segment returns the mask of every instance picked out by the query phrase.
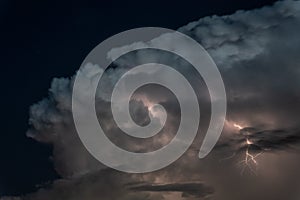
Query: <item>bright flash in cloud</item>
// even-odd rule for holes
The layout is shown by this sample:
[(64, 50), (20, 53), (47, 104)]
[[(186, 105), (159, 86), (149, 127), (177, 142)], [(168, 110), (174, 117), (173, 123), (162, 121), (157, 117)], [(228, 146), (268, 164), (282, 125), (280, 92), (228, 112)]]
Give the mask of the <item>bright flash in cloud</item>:
[[(244, 174), (246, 170), (248, 170), (254, 174), (257, 175), (258, 165), (259, 164), (257, 158), (264, 152), (261, 152), (254, 154), (250, 152), (250, 147), (255, 143), (252, 141), (246, 136), (244, 144), (247, 147), (242, 160), (237, 163), (238, 166), (242, 168), (241, 171), (241, 175), (243, 175)], [(236, 123), (231, 124), (236, 128), (240, 130), (246, 128)], [(237, 154), (238, 153), (234, 153), (234, 154), (228, 157), (221, 160), (222, 161), (234, 158)]]
[(235, 123), (232, 125), (236, 128), (240, 129), (240, 130), (244, 128), (240, 125)]
[(248, 145), (254, 144), (248, 139), (246, 139), (247, 146)]
[(246, 150), (244, 159), (237, 164), (242, 166), (241, 176), (242, 175), (243, 175), (246, 169), (248, 169), (256, 175), (257, 175), (258, 164), (257, 157), (261, 155), (262, 153), (262, 152), (255, 154), (251, 154), (250, 152), (250, 148), (253, 143), (252, 141), (251, 141), (247, 138), (246, 140), (247, 148)]

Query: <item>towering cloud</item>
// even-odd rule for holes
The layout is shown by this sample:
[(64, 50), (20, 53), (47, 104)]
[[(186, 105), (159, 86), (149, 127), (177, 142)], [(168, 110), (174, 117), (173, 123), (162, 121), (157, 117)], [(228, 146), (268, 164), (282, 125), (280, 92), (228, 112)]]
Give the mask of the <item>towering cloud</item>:
[[(300, 78), (300, 1), (280, 1), (269, 7), (248, 11), (238, 11), (232, 15), (206, 17), (178, 29), (195, 39), (207, 50), (218, 66), (223, 77), (228, 97), (228, 113), (222, 138), (210, 156), (203, 160), (198, 160), (197, 155), (201, 139), (197, 138), (192, 148), (180, 159), (165, 169), (148, 174), (139, 175), (123, 174), (106, 168), (92, 157), (81, 144), (74, 127), (71, 111), (71, 97), (74, 78), (55, 78), (52, 82), (48, 97), (30, 108), (30, 128), (27, 133), (28, 136), (40, 142), (53, 144), (53, 159), (56, 170), (63, 177), (46, 188), (40, 188), (36, 193), (15, 199), (32, 200), (46, 200), (107, 199), (111, 200), (116, 199), (132, 200), (137, 199), (182, 199), (209, 198), (214, 200), (291, 199), (296, 197), (299, 184), (299, 154)], [(109, 103), (107, 97), (113, 84), (129, 65), (150, 60), (148, 52), (137, 52), (118, 60), (113, 68), (104, 72), (100, 65), (87, 65), (80, 72), (87, 82), (81, 87), (96, 86), (95, 77), (102, 73), (106, 73), (101, 87), (97, 93), (97, 112), (102, 115), (101, 122), (110, 139), (125, 148), (139, 152), (163, 146), (172, 138), (180, 112), (173, 96), (161, 88), (143, 88), (131, 102), (132, 117), (140, 124), (147, 123), (149, 116), (148, 106), (153, 102), (160, 102), (168, 109), (168, 120), (165, 128), (159, 136), (141, 143), (120, 135), (120, 131), (112, 121)], [(204, 121), (208, 119), (209, 105), (204, 83), (195, 81), (196, 78), (185, 63), (180, 61), (174, 56), (154, 51), (149, 55), (158, 62), (166, 62), (170, 65), (174, 64), (199, 85), (197, 89), (199, 99), (204, 110)], [(258, 176), (240, 176), (240, 168), (235, 166), (243, 157), (247, 146), (246, 139), (251, 140), (251, 152), (264, 152), (258, 159), (260, 163)], [(179, 43), (169, 43), (165, 34), (146, 44), (138, 43), (133, 45), (151, 45), (151, 43), (163, 43), (184, 51)], [(133, 46), (128, 46), (111, 50), (108, 55), (113, 59), (116, 53)], [(233, 126), (234, 122), (239, 124), (245, 128), (240, 130)], [(2, 200), (12, 200), (15, 198), (5, 197)], [(205, 122), (201, 129), (205, 131)]]

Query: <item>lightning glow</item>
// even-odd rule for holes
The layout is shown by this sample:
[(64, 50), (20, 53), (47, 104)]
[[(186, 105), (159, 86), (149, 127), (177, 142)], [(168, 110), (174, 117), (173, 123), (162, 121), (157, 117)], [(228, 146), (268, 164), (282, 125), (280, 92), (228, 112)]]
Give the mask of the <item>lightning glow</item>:
[(246, 139), (246, 143), (249, 145), (254, 144), (248, 139)]
[[(241, 175), (243, 175), (246, 170), (248, 170), (254, 174), (257, 175), (257, 171), (258, 167), (259, 164), (257, 158), (264, 152), (260, 152), (256, 154), (252, 154), (250, 151), (250, 147), (255, 143), (252, 141), (246, 136), (244, 145), (248, 146), (247, 147), (246, 150), (244, 154), (244, 159), (239, 162), (238, 163), (237, 165), (242, 168), (241, 171)], [(236, 123), (233, 123), (233, 127), (234, 127), (240, 130), (246, 128)], [(234, 157), (235, 157), (236, 153), (233, 154), (233, 155), (227, 158), (223, 159), (224, 160), (230, 159)]]
[(233, 125), (234, 127), (239, 129), (240, 130), (244, 128), (240, 125), (235, 123)]
[(246, 169), (248, 169), (256, 175), (257, 175), (258, 162), (256, 158), (262, 154), (262, 152), (259, 153), (254, 155), (250, 153), (249, 147), (254, 143), (247, 138), (246, 139), (247, 148), (245, 154), (245, 159), (244, 159), (237, 164), (242, 166), (241, 175), (243, 175)]
[[(246, 135), (245, 142), (242, 144), (247, 146), (246, 150), (244, 154), (244, 159), (237, 163), (238, 167), (241, 167), (241, 175), (243, 175), (246, 170), (248, 170), (254, 174), (257, 175), (258, 166), (259, 164), (257, 159), (262, 153), (263, 155), (263, 151), (259, 152), (260, 153), (254, 154), (250, 153), (250, 148), (254, 143), (254, 142), (250, 140)], [(220, 160), (220, 162), (222, 162), (226, 160), (233, 159), (237, 154), (236, 152), (231, 155), (227, 157)], [(240, 130), (246, 128), (236, 123), (233, 123), (232, 126)], [(241, 131), (240, 132), (241, 134)]]

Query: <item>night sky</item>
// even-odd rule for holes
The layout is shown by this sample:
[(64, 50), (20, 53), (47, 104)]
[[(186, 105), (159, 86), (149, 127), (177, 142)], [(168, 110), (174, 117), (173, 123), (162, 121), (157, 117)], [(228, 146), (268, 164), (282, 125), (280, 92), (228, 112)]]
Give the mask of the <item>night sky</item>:
[[(2, 101), (2, 127), (0, 145), (0, 153), (2, 160), (0, 167), (0, 196), (19, 195), (26, 194), (37, 190), (36, 185), (45, 184), (61, 177), (56, 172), (51, 161), (52, 149), (51, 144), (41, 144), (32, 139), (28, 138), (25, 134), (28, 129), (29, 107), (38, 101), (47, 96), (51, 81), (55, 77), (68, 77), (72, 76), (88, 53), (100, 42), (112, 35), (133, 28), (151, 26), (175, 29), (206, 16), (231, 14), (238, 10), (250, 10), (271, 4), (276, 1), (266, 0), (238, 1), (234, 0), (227, 1), (221, 0), (199, 1), (131, 1), (127, 2), (105, 1), (13, 1), (2, 0), (0, 4), (1, 44), (2, 75), (1, 79)], [(135, 188), (139, 190), (146, 188)]]

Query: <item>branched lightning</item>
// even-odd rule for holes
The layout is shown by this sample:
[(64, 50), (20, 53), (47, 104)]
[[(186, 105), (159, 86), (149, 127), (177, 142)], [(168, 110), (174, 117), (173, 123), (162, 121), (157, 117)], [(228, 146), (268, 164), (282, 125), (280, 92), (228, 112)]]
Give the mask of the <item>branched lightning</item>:
[(242, 166), (241, 175), (243, 175), (246, 169), (248, 169), (256, 175), (257, 175), (258, 161), (255, 159), (262, 154), (262, 152), (255, 154), (251, 154), (249, 149), (250, 147), (253, 143), (247, 138), (246, 140), (247, 148), (245, 152), (245, 159), (244, 159), (237, 164), (241, 166)]
[[(264, 152), (260, 152), (256, 154), (254, 154), (250, 153), (250, 148), (253, 143), (250, 139), (246, 137), (245, 144), (246, 142), (247, 147), (244, 155), (244, 159), (237, 163), (237, 165), (242, 167), (241, 174), (242, 176), (247, 168), (249, 170), (254, 174), (257, 175), (258, 164), (257, 157), (258, 157)], [(234, 123), (233, 126), (234, 127), (240, 130), (245, 129), (241, 125)], [(234, 154), (228, 157), (221, 160), (222, 161), (229, 159), (230, 159), (236, 156), (236, 153), (234, 153)]]

